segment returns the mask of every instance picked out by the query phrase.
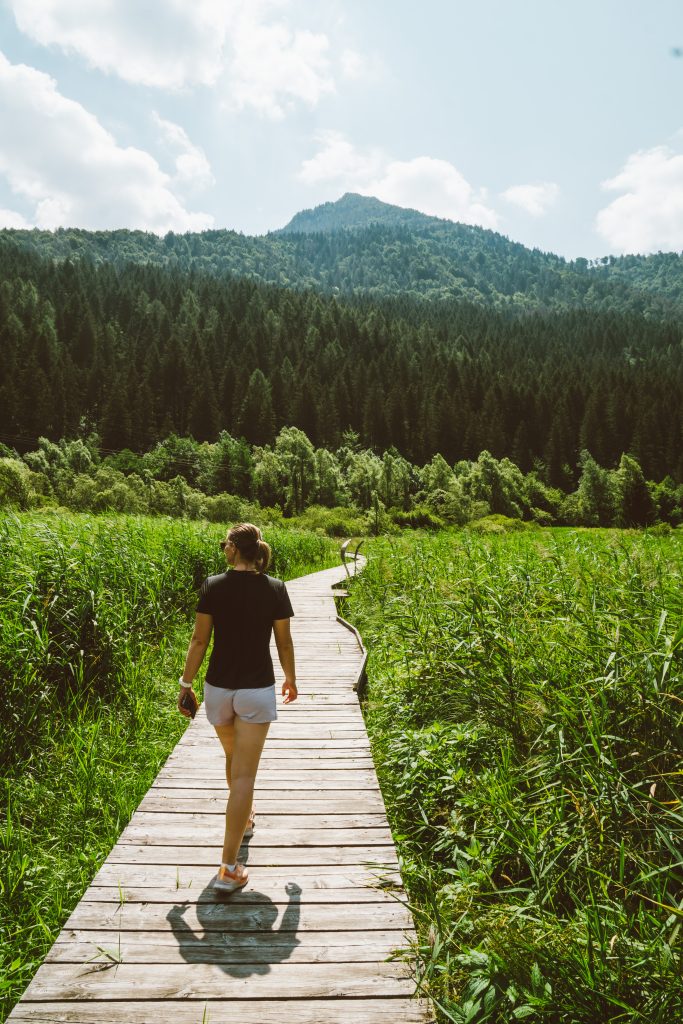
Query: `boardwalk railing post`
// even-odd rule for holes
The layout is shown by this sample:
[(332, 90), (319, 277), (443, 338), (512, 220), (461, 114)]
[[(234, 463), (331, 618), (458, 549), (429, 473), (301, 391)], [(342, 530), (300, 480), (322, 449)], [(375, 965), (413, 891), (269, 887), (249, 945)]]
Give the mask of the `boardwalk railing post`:
[(351, 542), (350, 538), (343, 542), (340, 548), (340, 553), (341, 561), (344, 566), (347, 578), (351, 575), (348, 567), (347, 556), (346, 552), (348, 547)]
[(340, 550), (340, 557), (345, 569), (347, 577), (351, 576), (349, 569), (349, 563), (353, 561), (354, 569), (354, 574), (357, 570), (357, 565), (360, 549), (364, 542), (363, 538), (358, 542), (352, 554), (347, 552), (353, 538), (349, 538), (342, 543)]

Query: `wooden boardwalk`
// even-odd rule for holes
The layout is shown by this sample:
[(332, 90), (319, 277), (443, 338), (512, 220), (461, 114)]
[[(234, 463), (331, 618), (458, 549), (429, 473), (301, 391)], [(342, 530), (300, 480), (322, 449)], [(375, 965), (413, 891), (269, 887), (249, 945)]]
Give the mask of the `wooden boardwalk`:
[(295, 613), (292, 623), (300, 699), (285, 707), (278, 693), (278, 721), (271, 726), (256, 782), (256, 831), (240, 852), (251, 873), (245, 890), (218, 898), (208, 886), (220, 860), (227, 792), (222, 751), (202, 709), (174, 750), (8, 1020), (12, 1022), (87, 1024), (277, 1024), (407, 1024), (434, 1020), (428, 1004), (415, 998), (409, 965), (385, 959), (414, 934), (357, 696), (353, 690), (363, 658), (356, 636), (337, 621), (331, 585), (345, 577), (343, 565), (288, 582)]

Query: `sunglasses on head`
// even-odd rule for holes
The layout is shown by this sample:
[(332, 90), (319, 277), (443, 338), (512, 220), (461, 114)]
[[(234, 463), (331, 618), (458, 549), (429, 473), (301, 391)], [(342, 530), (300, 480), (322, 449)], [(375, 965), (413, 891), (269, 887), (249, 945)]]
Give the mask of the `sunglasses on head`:
[(219, 546), (222, 551), (225, 551), (225, 548), (229, 545), (233, 543), (232, 541), (228, 540), (221, 540), (223, 541), (219, 541)]

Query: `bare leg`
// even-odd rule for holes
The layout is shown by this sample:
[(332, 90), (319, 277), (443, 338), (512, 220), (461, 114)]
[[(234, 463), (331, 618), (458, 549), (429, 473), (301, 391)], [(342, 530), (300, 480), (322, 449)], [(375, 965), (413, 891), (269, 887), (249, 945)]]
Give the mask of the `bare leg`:
[(236, 716), (234, 727), (234, 747), (232, 759), (232, 778), (229, 798), (226, 813), (226, 825), (223, 852), (223, 862), (231, 864), (236, 862), (239, 850), (252, 806), (254, 785), (257, 770), (270, 723), (248, 723)]
[(226, 725), (220, 725), (214, 727), (225, 753), (226, 759), (226, 779), (229, 790), (231, 786), (231, 765), (234, 741), (234, 722)]

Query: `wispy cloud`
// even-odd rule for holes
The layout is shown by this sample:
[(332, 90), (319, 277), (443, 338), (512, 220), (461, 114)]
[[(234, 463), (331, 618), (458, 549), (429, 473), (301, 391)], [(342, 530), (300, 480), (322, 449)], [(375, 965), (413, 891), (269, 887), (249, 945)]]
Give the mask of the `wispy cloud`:
[(415, 209), (427, 214), (453, 220), (495, 228), (498, 223), (498, 215), (488, 202), (486, 189), (475, 189), (451, 162), (423, 155), (406, 161), (392, 159), (378, 149), (359, 150), (340, 132), (326, 132), (319, 138), (320, 148), (312, 158), (303, 162), (298, 175), (300, 180), (309, 185), (330, 184), (344, 191), (349, 190), (376, 197), (386, 202)]
[(31, 204), (34, 210), (33, 221), (39, 227), (75, 226), (97, 229), (128, 227), (163, 233), (170, 229), (178, 231), (205, 229), (213, 225), (212, 215), (188, 211), (174, 192), (171, 179), (148, 152), (134, 147), (122, 147), (94, 116), (80, 104), (62, 95), (51, 76), (25, 65), (13, 65), (0, 52), (0, 105), (3, 127), (0, 139), (0, 171), (14, 194)]
[(502, 198), (524, 210), (534, 217), (539, 217), (545, 214), (557, 201), (560, 191), (558, 184), (548, 182), (512, 186), (500, 194)]
[(174, 179), (179, 185), (186, 185), (194, 189), (200, 189), (212, 185), (215, 181), (210, 164), (203, 150), (199, 147), (192, 143), (182, 126), (161, 117), (154, 111), (152, 117), (162, 140), (170, 151), (174, 154), (176, 173)]
[(666, 145), (631, 154), (620, 172), (614, 177), (603, 182), (601, 187), (608, 191), (622, 193), (598, 213), (596, 220), (597, 231), (607, 242), (613, 251), (621, 253), (643, 253), (657, 251), (680, 251), (683, 247), (683, 154), (676, 153)]
[(342, 50), (339, 59), (340, 66), (343, 77), (351, 81), (370, 83), (374, 83), (380, 80), (386, 73), (382, 60), (376, 55), (365, 54), (350, 48)]

